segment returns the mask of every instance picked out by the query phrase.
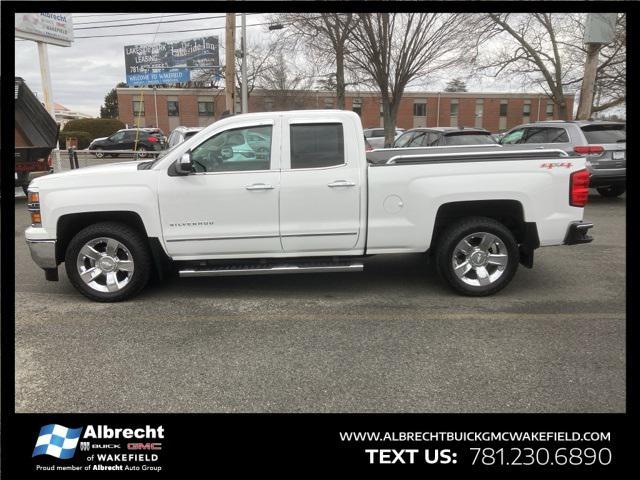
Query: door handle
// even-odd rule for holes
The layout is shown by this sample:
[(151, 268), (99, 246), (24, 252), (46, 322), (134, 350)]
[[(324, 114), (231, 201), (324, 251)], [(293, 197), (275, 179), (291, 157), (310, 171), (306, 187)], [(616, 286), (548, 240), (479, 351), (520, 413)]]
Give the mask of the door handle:
[(345, 180), (337, 180), (333, 182), (328, 184), (328, 187), (334, 188), (335, 187), (352, 187), (356, 185), (355, 182), (353, 182)]
[(258, 183), (254, 184), (244, 186), (248, 190), (267, 190), (274, 189), (274, 186), (262, 183)]

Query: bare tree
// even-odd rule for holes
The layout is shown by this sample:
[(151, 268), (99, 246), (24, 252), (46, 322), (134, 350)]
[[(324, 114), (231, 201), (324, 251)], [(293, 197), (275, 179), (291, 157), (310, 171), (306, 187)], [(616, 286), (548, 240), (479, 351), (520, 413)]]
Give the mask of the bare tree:
[(288, 33), (285, 37), (290, 41), (293, 48), (299, 48), (303, 46), (314, 53), (315, 58), (323, 60), (334, 68), (335, 88), (337, 99), (337, 108), (344, 109), (347, 82), (345, 78), (345, 62), (347, 54), (346, 45), (349, 37), (357, 26), (357, 17), (351, 13), (327, 13), (310, 14), (300, 13), (281, 13), (273, 16), (273, 21), (287, 24)]
[(271, 108), (275, 110), (305, 109), (305, 100), (309, 95), (315, 80), (315, 75), (307, 69), (314, 67), (309, 65), (306, 70), (295, 66), (300, 64), (294, 61), (290, 61), (281, 49), (275, 55), (270, 64), (256, 80), (256, 86), (264, 90), (272, 101)]
[[(275, 60), (282, 51), (282, 43), (277, 41), (263, 42), (257, 42), (253, 41), (247, 43), (246, 62), (247, 60), (247, 90), (249, 97), (258, 82), (259, 84), (263, 76), (268, 75), (270, 70), (273, 69)], [(243, 60), (242, 56), (237, 63), (236, 74), (236, 81), (237, 89), (241, 90), (242, 86), (242, 80), (241, 69)]]
[(480, 61), (482, 71), (488, 72), (494, 76), (507, 76), (517, 78), (525, 85), (539, 86), (553, 102), (559, 118), (567, 119), (569, 115), (566, 96), (567, 88), (575, 90), (575, 74), (583, 64), (576, 55), (572, 55), (568, 47), (572, 42), (572, 20), (570, 15), (551, 13), (528, 13), (524, 14), (488, 14), (486, 18), (488, 23), (484, 25), (485, 33), (490, 32), (489, 37), (501, 42), (501, 47), (487, 50), (493, 52)]
[(381, 93), (385, 134), (385, 144), (391, 144), (395, 134), (395, 126), (398, 110), (405, 88), (414, 80), (424, 77), (433, 72), (451, 67), (463, 61), (463, 56), (458, 54), (471, 37), (465, 30), (465, 22), (469, 17), (462, 14), (424, 13), (360, 13), (353, 35), (348, 38), (349, 61), (368, 76)]

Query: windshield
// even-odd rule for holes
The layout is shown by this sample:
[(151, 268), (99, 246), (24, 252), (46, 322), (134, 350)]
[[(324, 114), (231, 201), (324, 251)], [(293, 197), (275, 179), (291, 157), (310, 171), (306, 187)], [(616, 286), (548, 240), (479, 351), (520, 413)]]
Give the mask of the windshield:
[(626, 142), (626, 125), (591, 125), (582, 127), (582, 130), (589, 144), (596, 144), (619, 143)]
[(447, 145), (467, 145), (490, 144), (495, 144), (496, 142), (489, 133), (465, 133), (462, 132), (458, 133), (453, 133), (449, 134), (444, 137), (445, 143)]

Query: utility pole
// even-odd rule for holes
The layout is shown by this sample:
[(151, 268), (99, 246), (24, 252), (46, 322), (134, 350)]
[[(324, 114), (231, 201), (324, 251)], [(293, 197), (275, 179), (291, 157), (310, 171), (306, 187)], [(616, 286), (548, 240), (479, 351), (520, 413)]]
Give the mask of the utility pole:
[(246, 14), (242, 12), (241, 17), (241, 41), (242, 59), (241, 72), (242, 90), (241, 95), (242, 109), (242, 113), (248, 113), (248, 96), (247, 73), (247, 63), (246, 40)]
[(227, 13), (226, 16), (225, 43), (225, 56), (226, 60), (225, 69), (225, 90), (226, 110), (231, 114), (235, 113), (235, 30), (236, 28), (235, 13)]
[(584, 70), (583, 80), (580, 93), (580, 100), (576, 116), (577, 120), (585, 120), (591, 118), (591, 112), (594, 96), (594, 90), (597, 73), (599, 52), (604, 45), (614, 41), (617, 13), (589, 13), (586, 18), (585, 31), (583, 42), (587, 47), (587, 51)]
[(580, 100), (576, 117), (577, 120), (588, 120), (591, 116), (591, 111), (594, 95), (594, 89), (597, 72), (599, 52), (603, 44), (595, 43), (589, 43), (587, 46), (587, 53), (584, 70), (583, 80), (580, 92)]

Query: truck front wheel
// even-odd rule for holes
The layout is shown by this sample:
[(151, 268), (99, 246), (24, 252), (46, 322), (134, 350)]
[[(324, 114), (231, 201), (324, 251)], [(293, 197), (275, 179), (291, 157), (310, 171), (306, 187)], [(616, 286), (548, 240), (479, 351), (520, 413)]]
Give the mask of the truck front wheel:
[(518, 267), (519, 261), (518, 245), (511, 231), (498, 221), (484, 217), (470, 217), (449, 225), (439, 238), (436, 248), (436, 265), (439, 273), (456, 291), (469, 296), (486, 296), (497, 292), (506, 286), (512, 279)]
[(77, 290), (90, 299), (102, 302), (114, 302), (124, 300), (138, 293), (148, 283), (152, 266), (152, 260), (145, 238), (136, 230), (125, 224), (114, 222), (103, 222), (88, 226), (75, 235), (69, 244), (65, 256), (65, 269), (71, 282)]

